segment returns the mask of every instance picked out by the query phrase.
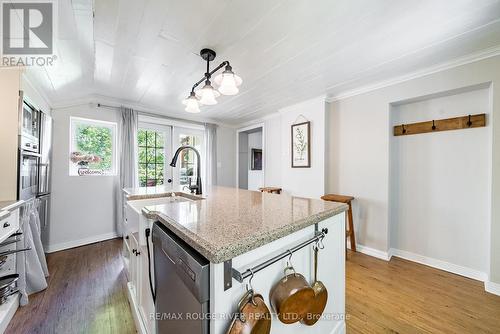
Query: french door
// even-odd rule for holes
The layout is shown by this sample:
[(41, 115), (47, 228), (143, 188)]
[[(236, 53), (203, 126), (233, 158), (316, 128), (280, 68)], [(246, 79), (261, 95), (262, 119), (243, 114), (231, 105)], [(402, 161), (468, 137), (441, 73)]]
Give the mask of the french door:
[(172, 157), (172, 131), (170, 126), (165, 126), (154, 124), (140, 123), (138, 134), (138, 160), (139, 186), (144, 187), (165, 186), (168, 190), (172, 190), (172, 184), (167, 181), (172, 178), (172, 170), (169, 164)]
[[(174, 189), (182, 189), (189, 186), (190, 182), (194, 185), (196, 183), (198, 162), (195, 153), (191, 150), (183, 150), (180, 154), (175, 168), (172, 169), (173, 179), (173, 183)], [(205, 169), (204, 163), (205, 159), (204, 141), (204, 131), (200, 129), (190, 128), (174, 127), (173, 130), (173, 153), (181, 146), (192, 146), (197, 149), (201, 156), (201, 173), (202, 181), (204, 181)]]

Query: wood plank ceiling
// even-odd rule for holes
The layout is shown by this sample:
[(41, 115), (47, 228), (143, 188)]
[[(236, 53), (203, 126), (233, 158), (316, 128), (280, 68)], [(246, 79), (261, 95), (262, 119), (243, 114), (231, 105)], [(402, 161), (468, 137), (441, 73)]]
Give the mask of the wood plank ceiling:
[(57, 66), (30, 70), (29, 76), (42, 87), (51, 102), (56, 105), (91, 97), (108, 97), (120, 102), (178, 116), (185, 115), (181, 101), (189, 92), (191, 85), (203, 75), (205, 65), (197, 54), (202, 47), (210, 47), (217, 51), (216, 63), (228, 59), (244, 81), (238, 96), (220, 96), (218, 105), (202, 107), (200, 117), (237, 124), (272, 113), (285, 106), (319, 95), (335, 96), (341, 92), (422, 69), (473, 53), (500, 45), (500, 0), (457, 0), (451, 1), (415, 0), (251, 0), (94, 0), (59, 0), (59, 26), (57, 40)]

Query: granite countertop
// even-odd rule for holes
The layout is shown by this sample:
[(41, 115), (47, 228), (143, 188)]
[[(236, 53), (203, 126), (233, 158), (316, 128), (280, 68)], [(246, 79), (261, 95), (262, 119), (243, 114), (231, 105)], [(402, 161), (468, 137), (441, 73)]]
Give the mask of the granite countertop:
[(25, 202), (22, 200), (9, 200), (5, 201), (0, 201), (0, 211), (7, 210), (7, 211), (10, 210), (14, 209), (22, 205)]
[(148, 218), (160, 221), (168, 228), (213, 263), (220, 263), (230, 259), (319, 222), (347, 210), (349, 206), (340, 203), (328, 202), (318, 199), (311, 199), (295, 197), (284, 194), (279, 195), (226, 187), (213, 187), (205, 194), (203, 199), (183, 201), (143, 207), (143, 214)]

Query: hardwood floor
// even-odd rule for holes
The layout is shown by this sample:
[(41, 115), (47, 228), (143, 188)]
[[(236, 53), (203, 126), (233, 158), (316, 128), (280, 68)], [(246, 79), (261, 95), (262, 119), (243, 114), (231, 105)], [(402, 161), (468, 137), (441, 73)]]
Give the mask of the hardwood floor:
[[(359, 253), (350, 252), (347, 263), (347, 333), (500, 333), (500, 297), (485, 293), (483, 283), (397, 258), (387, 262)], [(30, 296), (30, 304), (19, 309), (7, 329), (6, 334), (39, 333), (43, 334), (76, 333), (117, 333), (124, 334), (136, 332), (126, 293), (126, 280), (120, 255), (121, 240), (111, 240), (48, 255), (50, 275), (48, 289), (40, 293)]]
[(346, 289), (347, 333), (500, 333), (500, 297), (485, 292), (483, 283), (394, 257), (388, 262), (359, 253), (350, 252), (348, 256)]
[(5, 333), (10, 334), (38, 333), (42, 334), (111, 333), (127, 334), (136, 332), (127, 297), (126, 286), (126, 279), (120, 254), (121, 248), (121, 240), (117, 239), (49, 254), (47, 259), (50, 273), (49, 286), (46, 290), (30, 296), (30, 303), (23, 307), (19, 308), (7, 329)]

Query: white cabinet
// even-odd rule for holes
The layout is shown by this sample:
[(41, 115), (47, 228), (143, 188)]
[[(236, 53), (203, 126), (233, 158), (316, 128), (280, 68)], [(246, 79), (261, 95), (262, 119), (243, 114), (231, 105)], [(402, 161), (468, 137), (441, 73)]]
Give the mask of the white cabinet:
[(19, 229), (19, 209), (9, 211), (0, 211), (0, 242), (4, 241), (8, 237)]
[[(20, 209), (19, 207), (12, 209), (7, 209), (4, 211), (0, 211), (0, 242), (2, 242), (8, 238), (19, 229)], [(9, 296), (6, 303), (0, 305), (0, 333), (4, 332), (13, 316), (19, 305), (19, 294)], [(7, 255), (6, 261), (0, 269), (0, 276), (2, 276), (16, 273), (16, 254)], [(1, 250), (2, 252), (15, 249), (17, 244), (12, 244), (4, 245)]]
[[(151, 319), (151, 315), (155, 314), (155, 307), (152, 296), (149, 280), (148, 262), (148, 258), (147, 250), (146, 246), (141, 246), (142, 250), (140, 255), (141, 259), (140, 277), (140, 281), (139, 302), (139, 311), (143, 319), (145, 326), (149, 334), (155, 333), (155, 327), (154, 329), (155, 322)], [(153, 264), (153, 260), (151, 257), (151, 269), (153, 288), (154, 286)], [(152, 250), (152, 246), (150, 242), (150, 250)]]
[(135, 290), (135, 296), (137, 299), (137, 293), (139, 285), (139, 277), (138, 273), (140, 269), (139, 259), (137, 254), (138, 250), (137, 233), (130, 233), (129, 236), (129, 242), (131, 253), (130, 253), (129, 276), (129, 280)]
[[(127, 274), (129, 290), (129, 298), (137, 329), (139, 333), (148, 334), (155, 334), (155, 324), (151, 317), (154, 313), (155, 309), (150, 287), (148, 265), (149, 265), (146, 244), (145, 229), (151, 227), (152, 222), (142, 215), (142, 207), (150, 203), (139, 200), (127, 202), (124, 212), (124, 230), (125, 236), (123, 242), (123, 252), (124, 264)], [(152, 251), (151, 237), (149, 238), (150, 250)], [(150, 272), (153, 274), (153, 267)]]

